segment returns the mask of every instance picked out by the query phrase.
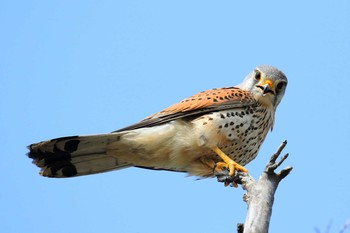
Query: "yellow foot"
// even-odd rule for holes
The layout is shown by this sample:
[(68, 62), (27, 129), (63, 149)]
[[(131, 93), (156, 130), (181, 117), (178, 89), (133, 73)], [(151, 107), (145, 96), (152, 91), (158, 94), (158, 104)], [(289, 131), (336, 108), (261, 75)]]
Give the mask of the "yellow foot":
[(236, 170), (239, 171), (246, 172), (247, 174), (248, 170), (239, 164), (234, 161), (223, 152), (216, 146), (215, 146), (211, 148), (223, 161), (224, 162), (218, 162), (216, 165), (215, 169), (216, 171), (220, 171), (224, 169), (228, 169), (229, 171), (229, 176), (233, 176)]

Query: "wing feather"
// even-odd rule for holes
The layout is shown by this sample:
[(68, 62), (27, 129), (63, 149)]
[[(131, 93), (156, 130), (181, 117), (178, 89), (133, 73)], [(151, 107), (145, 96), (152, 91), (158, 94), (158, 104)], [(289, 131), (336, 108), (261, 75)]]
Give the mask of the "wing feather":
[(162, 124), (176, 119), (194, 116), (202, 115), (209, 112), (213, 112), (227, 109), (240, 108), (242, 107), (257, 104), (254, 98), (250, 92), (240, 89), (236, 87), (229, 87), (227, 88), (222, 88), (209, 90), (201, 92), (185, 99), (157, 113), (152, 115), (137, 123), (124, 128), (118, 130), (113, 132), (118, 132), (128, 130), (132, 130), (144, 127), (150, 127)]

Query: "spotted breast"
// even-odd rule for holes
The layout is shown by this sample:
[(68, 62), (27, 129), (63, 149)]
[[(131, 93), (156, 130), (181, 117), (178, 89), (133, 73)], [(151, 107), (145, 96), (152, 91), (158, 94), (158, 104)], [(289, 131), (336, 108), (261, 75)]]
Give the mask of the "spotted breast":
[[(216, 141), (218, 147), (233, 160), (242, 165), (246, 165), (257, 156), (260, 147), (273, 123), (274, 115), (272, 110), (260, 105), (257, 103), (254, 105), (241, 108), (211, 113), (194, 120), (192, 124), (195, 124), (196, 131), (200, 134), (203, 141)], [(213, 129), (210, 132), (201, 130), (203, 126)], [(207, 157), (217, 158), (214, 152)]]

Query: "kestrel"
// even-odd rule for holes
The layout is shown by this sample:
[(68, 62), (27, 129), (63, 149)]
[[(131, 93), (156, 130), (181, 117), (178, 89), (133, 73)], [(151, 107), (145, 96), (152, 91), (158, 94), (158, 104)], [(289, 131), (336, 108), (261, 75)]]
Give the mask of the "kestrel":
[(282, 72), (271, 66), (262, 65), (257, 67), (247, 75), (242, 83), (234, 87), (221, 88), (204, 91), (183, 100), (137, 123), (110, 133), (94, 135), (62, 137), (30, 145), (28, 155), (41, 170), (40, 174), (49, 177), (72, 177), (116, 170), (133, 166), (150, 169), (186, 172), (190, 175), (202, 177), (213, 177), (216, 171), (228, 170), (231, 177), (237, 171), (248, 172), (243, 166), (250, 162), (257, 156), (259, 149), (269, 130), (273, 128), (276, 109), (284, 95), (287, 84), (287, 78)]

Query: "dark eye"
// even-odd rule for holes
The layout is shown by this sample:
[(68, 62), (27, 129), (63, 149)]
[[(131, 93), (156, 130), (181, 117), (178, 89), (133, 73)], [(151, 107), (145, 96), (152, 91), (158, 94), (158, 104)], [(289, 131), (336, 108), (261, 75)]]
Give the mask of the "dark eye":
[(277, 84), (276, 89), (279, 90), (283, 89), (283, 88), (285, 85), (285, 83), (283, 82), (281, 82)]
[(255, 70), (255, 78), (258, 82), (261, 78), (261, 72), (259, 70)]

